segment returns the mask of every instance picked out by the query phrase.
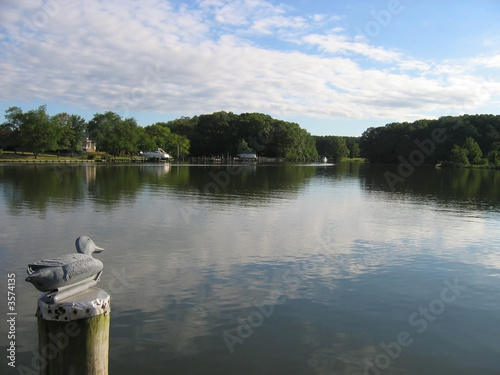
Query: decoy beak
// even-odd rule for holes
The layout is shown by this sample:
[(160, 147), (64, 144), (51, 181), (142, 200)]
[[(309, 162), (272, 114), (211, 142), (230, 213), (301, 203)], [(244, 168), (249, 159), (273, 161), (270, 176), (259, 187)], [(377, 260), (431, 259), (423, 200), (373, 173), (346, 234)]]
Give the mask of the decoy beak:
[(95, 247), (94, 253), (100, 253), (104, 251), (106, 249), (96, 246)]

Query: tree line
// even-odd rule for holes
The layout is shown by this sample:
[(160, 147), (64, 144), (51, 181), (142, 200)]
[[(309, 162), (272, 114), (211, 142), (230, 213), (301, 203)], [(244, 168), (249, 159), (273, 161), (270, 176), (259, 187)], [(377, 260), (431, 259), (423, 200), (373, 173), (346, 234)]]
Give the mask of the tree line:
[(98, 150), (114, 156), (135, 154), (140, 150), (150, 150), (160, 147), (173, 153), (178, 151), (179, 156), (186, 156), (189, 152), (189, 141), (186, 137), (172, 132), (165, 124), (159, 123), (143, 127), (139, 126), (134, 118), (123, 118), (114, 112), (96, 113), (88, 123), (82, 116), (60, 113), (50, 117), (47, 113), (45, 105), (38, 108), (24, 113), (20, 107), (11, 107), (6, 110), (5, 117), (6, 121), (0, 126), (0, 148), (8, 150), (25, 150), (33, 153), (36, 159), (40, 153), (48, 151), (65, 151), (71, 154), (81, 152), (85, 138), (92, 140), (97, 146)]
[[(379, 163), (398, 164), (406, 161), (415, 164), (435, 164), (465, 166), (473, 164), (480, 164), (497, 166), (499, 162), (500, 146), (500, 115), (477, 115), (447, 116), (434, 120), (420, 120), (413, 122), (391, 123), (381, 127), (371, 127), (364, 132), (359, 141), (362, 157), (373, 163)], [(411, 156), (414, 160), (408, 160)]]
[[(6, 121), (0, 126), (0, 148), (33, 152), (36, 158), (40, 153), (48, 151), (65, 151), (73, 153), (82, 151), (82, 141), (87, 138), (97, 145), (98, 150), (115, 156), (135, 154), (139, 150), (147, 151), (160, 147), (168, 153), (182, 157), (219, 156), (236, 156), (243, 153), (255, 153), (259, 156), (281, 158), (292, 160), (311, 160), (323, 156), (336, 160), (354, 153), (349, 149), (357, 138), (332, 136), (314, 137), (296, 123), (275, 119), (268, 115), (259, 113), (243, 113), (239, 115), (223, 111), (191, 117), (183, 117), (167, 122), (160, 122), (144, 127), (139, 126), (134, 118), (123, 118), (114, 112), (96, 113), (88, 123), (82, 116), (62, 113), (49, 117), (45, 105), (38, 108), (24, 113), (20, 107), (10, 107), (5, 114)], [(355, 145), (354, 156), (359, 153)]]
[(264, 157), (277, 157), (289, 159), (310, 159), (318, 157), (314, 138), (296, 123), (275, 119), (268, 115), (260, 113), (243, 113), (239, 115), (229, 112), (222, 111), (193, 117), (184, 117), (165, 123), (173, 132), (184, 135), (190, 140), (192, 157), (209, 155), (230, 156), (252, 152)]
[(358, 157), (360, 152), (358, 141), (359, 137), (321, 136), (313, 136), (296, 123), (275, 119), (268, 115), (260, 113), (243, 113), (239, 115), (229, 112), (220, 111), (215, 113), (191, 117), (184, 117), (165, 123), (173, 132), (184, 135), (190, 140), (192, 156), (214, 155), (234, 155), (252, 152), (265, 157), (277, 157), (292, 160), (311, 160), (323, 156), (331, 160), (339, 160), (344, 157)]
[(313, 160), (324, 156), (333, 161), (346, 157), (362, 157), (373, 163), (399, 164), (412, 156), (412, 163), (424, 164), (461, 165), (480, 164), (498, 166), (500, 162), (500, 115), (470, 115), (442, 117), (436, 120), (420, 120), (413, 122), (392, 123), (379, 127), (370, 127), (359, 137), (313, 136), (296, 123), (275, 119), (268, 115), (260, 113), (247, 113), (237, 114), (223, 111), (191, 117), (182, 117), (168, 122), (159, 122), (143, 127), (138, 125), (134, 118), (123, 118), (114, 112), (96, 113), (89, 122), (80, 116), (61, 113), (51, 116), (46, 112), (46, 105), (38, 108), (24, 112), (18, 107), (10, 107), (5, 114), (6, 121), (0, 125), (0, 149), (30, 151), (37, 157), (41, 152), (52, 151), (81, 152), (83, 139), (88, 138), (94, 142), (99, 150), (115, 156), (136, 154), (139, 150), (148, 151), (160, 147), (172, 155), (200, 157), (205, 156), (236, 156), (243, 153), (255, 153), (260, 156), (298, 160)]

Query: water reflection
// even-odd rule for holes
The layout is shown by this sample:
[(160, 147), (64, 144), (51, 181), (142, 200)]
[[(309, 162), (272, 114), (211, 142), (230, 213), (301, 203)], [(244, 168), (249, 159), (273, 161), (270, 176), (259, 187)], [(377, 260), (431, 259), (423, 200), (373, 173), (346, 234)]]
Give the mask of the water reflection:
[[(19, 276), (19, 359), (30, 363), (30, 352), (36, 344), (36, 325), (32, 309), (38, 293), (20, 281), (26, 264), (40, 257), (73, 251), (73, 240), (86, 233), (108, 250), (99, 255), (105, 266), (100, 286), (112, 295), (110, 372), (127, 375), (147, 370), (148, 374), (236, 373), (241, 374), (361, 374), (382, 350), (379, 343), (394, 341), (400, 331), (407, 330), (415, 340), (383, 373), (486, 374), (498, 372), (498, 343), (490, 337), (500, 336), (498, 275), (500, 271), (499, 197), (492, 192), (498, 185), (498, 173), (421, 169), (395, 192), (389, 190), (384, 177), (385, 167), (350, 164), (302, 166), (289, 164), (262, 166), (248, 165), (235, 170), (224, 166), (152, 165), (103, 166), (71, 166), (61, 171), (49, 166), (0, 166), (0, 237), (1, 271), (5, 274), (14, 270)], [(440, 295), (444, 280), (458, 278), (468, 289), (420, 335), (408, 321), (408, 316)], [(238, 328), (252, 321), (251, 331), (239, 336)], [(231, 352), (224, 337), (226, 331), (235, 337)]]
[(12, 214), (18, 215), (24, 210), (34, 211), (43, 213), (50, 204), (63, 205), (61, 206), (81, 203), (85, 196), (85, 185), (81, 182), (87, 180), (89, 173), (92, 175), (92, 170), (84, 167), (77, 167), (73, 168), (56, 165), (52, 166), (28, 165), (23, 166), (0, 166), (0, 177), (1, 187), (4, 198), (8, 204)]
[(160, 195), (169, 190), (175, 194), (209, 197), (223, 203), (228, 201), (257, 202), (279, 196), (282, 191), (290, 192), (297, 191), (311, 178), (315, 175), (315, 167), (305, 168), (289, 165), (282, 167), (277, 166), (257, 167), (253, 165), (201, 166), (176, 165), (104, 166), (87, 165), (81, 166), (59, 164), (55, 165), (0, 166), (1, 188), (13, 214), (21, 214), (23, 209), (42, 213), (51, 205), (79, 205), (88, 197), (97, 205), (111, 207), (123, 201), (132, 202), (143, 189), (148, 188)]
[(384, 192), (395, 197), (402, 194), (418, 197), (417, 199), (426, 201), (433, 200), (437, 203), (447, 206), (454, 205), (461, 209), (465, 205), (470, 208), (499, 210), (500, 202), (500, 174), (498, 170), (484, 169), (455, 169), (451, 168), (439, 169), (431, 167), (418, 167), (413, 174), (400, 183), (393, 185), (396, 191), (392, 192), (385, 176), (387, 171), (398, 175), (397, 166), (370, 166), (365, 169), (363, 187), (367, 191)]
[(371, 166), (359, 163), (341, 163), (327, 166), (318, 165), (304, 166), (291, 164), (258, 166), (254, 164), (213, 166), (165, 165), (114, 166), (76, 165), (55, 164), (49, 165), (0, 166), (1, 187), (13, 214), (19, 214), (24, 209), (33, 210), (43, 213), (49, 205), (70, 205), (81, 204), (88, 196), (96, 204), (110, 207), (124, 200), (133, 201), (142, 190), (147, 188), (158, 194), (170, 191), (174, 194), (190, 196), (197, 195), (203, 198), (210, 197), (218, 202), (239, 201), (243, 204), (265, 202), (270, 198), (293, 197), (290, 193), (298, 193), (312, 179), (356, 179), (366, 192), (384, 193), (392, 199), (404, 199), (401, 194), (426, 202), (433, 202), (447, 206), (457, 204), (461, 210), (464, 204), (472, 208), (497, 210), (500, 203), (500, 172), (492, 170), (470, 169), (440, 169), (421, 167), (403, 182), (395, 185), (395, 192), (391, 191), (385, 175), (387, 171), (397, 174), (397, 166)]

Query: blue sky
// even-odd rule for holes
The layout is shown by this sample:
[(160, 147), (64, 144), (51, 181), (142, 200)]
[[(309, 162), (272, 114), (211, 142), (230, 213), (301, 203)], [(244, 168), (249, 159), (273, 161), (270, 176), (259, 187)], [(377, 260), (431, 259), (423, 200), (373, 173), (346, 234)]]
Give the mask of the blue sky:
[(499, 113), (500, 93), (500, 4), (498, 0), (456, 1), (396, 0), (366, 1), (304, 0), (284, 1), (262, 0), (137, 1), (63, 0), (2, 0), (0, 7), (0, 68), (2, 72), (0, 96), (0, 118), (9, 106), (18, 106), (27, 111), (45, 103), (51, 115), (63, 112), (81, 115), (89, 120), (95, 112), (114, 111), (125, 117), (135, 117), (143, 127), (155, 122), (219, 111), (266, 113), (274, 117), (297, 122), (314, 135), (359, 135), (370, 126), (381, 126), (393, 121), (407, 121), (468, 113)]

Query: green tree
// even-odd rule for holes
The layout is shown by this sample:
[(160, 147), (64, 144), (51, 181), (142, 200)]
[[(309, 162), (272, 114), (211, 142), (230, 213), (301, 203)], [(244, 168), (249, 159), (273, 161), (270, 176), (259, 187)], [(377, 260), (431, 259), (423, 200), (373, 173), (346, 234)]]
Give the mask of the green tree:
[(171, 146), (169, 146), (170, 151), (171, 149), (172, 154), (181, 158), (183, 158), (190, 154), (190, 143), (189, 139), (183, 136), (178, 134), (172, 133), (170, 138)]
[(71, 131), (70, 126), (70, 116), (66, 113), (61, 113), (52, 117), (51, 119), (57, 127), (58, 133), (58, 143), (57, 151), (59, 157), (60, 150), (68, 150), (70, 147), (70, 135)]
[(480, 163), (481, 159), (483, 155), (480, 147), (476, 141), (471, 137), (467, 137), (462, 147), (468, 151), (467, 156), (467, 157), (470, 162), (470, 163), (475, 164)]
[[(238, 116), (235, 124), (238, 133), (237, 138), (236, 150), (231, 150), (230, 153), (235, 154), (248, 151), (253, 151), (260, 155), (268, 156), (268, 145), (271, 143), (273, 135), (273, 120), (271, 116), (259, 113), (243, 113)], [(240, 147), (243, 139), (247, 145), (247, 149)]]
[(326, 156), (329, 160), (337, 161), (344, 157), (349, 156), (349, 151), (345, 137), (333, 136), (324, 136), (320, 137), (316, 137), (316, 147), (320, 155)]
[(397, 156), (393, 145), (390, 145), (388, 134), (391, 131), (384, 127), (371, 127), (364, 131), (360, 139), (359, 143), (361, 151), (361, 156), (373, 163), (390, 163), (397, 162)]
[(334, 136), (329, 136), (328, 139), (325, 151), (326, 156), (334, 161), (338, 161), (345, 157), (350, 153), (347, 147), (346, 142), (342, 137)]
[(345, 140), (347, 148), (349, 149), (349, 155), (347, 155), (351, 158), (359, 157), (360, 150), (359, 145), (359, 137), (345, 136), (341, 137)]
[(237, 151), (239, 153), (243, 153), (256, 152), (252, 148), (251, 149), (246, 141), (247, 140), (242, 139), (238, 144)]
[(52, 122), (46, 111), (46, 106), (41, 106), (36, 110), (30, 110), (22, 115), (22, 120), (19, 126), (22, 145), (34, 154), (36, 159), (40, 153), (49, 150), (54, 150), (58, 148), (58, 130), (57, 125), (53, 120)]
[[(362, 156), (375, 163), (400, 163), (399, 156), (407, 156), (414, 150), (418, 150), (424, 141), (428, 142), (432, 141), (432, 147), (425, 152), (425, 163), (434, 164), (444, 160), (448, 160), (455, 145), (461, 145), (468, 150), (468, 160), (472, 163), (480, 163), (482, 155), (486, 155), (494, 148), (494, 144), (500, 141), (500, 115), (464, 115), (462, 116), (448, 116), (442, 117), (437, 120), (419, 120), (412, 123), (392, 123), (382, 127), (366, 129), (359, 141)], [(454, 150), (457, 157), (458, 151)]]
[(82, 148), (82, 143), (86, 137), (85, 136), (87, 129), (87, 121), (82, 117), (78, 115), (71, 115), (70, 120), (70, 126), (71, 132), (69, 138), (70, 147), (71, 153), (80, 151)]
[(116, 148), (117, 140), (114, 139), (113, 130), (122, 120), (120, 116), (113, 112), (109, 111), (102, 114), (96, 113), (92, 119), (88, 124), (88, 137), (93, 141), (94, 141), (99, 151), (104, 151), (110, 153)]
[(275, 157), (284, 157), (282, 158), (292, 157), (293, 149), (293, 145), (292, 130), (285, 121), (279, 120), (274, 120), (272, 123), (272, 130), (271, 141), (266, 148), (266, 156)]
[(165, 126), (160, 123), (150, 125), (144, 128), (151, 138), (154, 144), (154, 148), (160, 147), (160, 148), (164, 149), (167, 153), (171, 152), (170, 148), (171, 144), (171, 140), (172, 134), (169, 128)]
[(350, 150), (350, 157), (353, 158), (358, 158), (360, 155), (360, 148), (358, 143), (356, 142), (355, 144), (354, 142)]
[(497, 166), (499, 161), (499, 157), (500, 153), (496, 150), (493, 150), (488, 153), (487, 158), (488, 162), (492, 165), (491, 166), (495, 167)]
[(14, 149), (17, 153), (17, 148), (21, 146), (20, 130), (20, 126), (23, 119), (23, 113), (20, 107), (9, 107), (5, 112), (4, 116), (6, 121), (0, 126), (0, 148), (9, 148)]
[(467, 165), (469, 164), (468, 155), (468, 150), (464, 148), (457, 145), (454, 145), (454, 146), (451, 152), (451, 160), (454, 164), (459, 165)]
[(82, 150), (82, 143), (84, 139), (87, 126), (85, 119), (78, 115), (70, 115), (66, 113), (61, 113), (52, 117), (52, 121), (55, 122), (59, 129), (59, 133), (58, 150), (67, 150), (71, 152), (71, 157), (76, 152)]
[(146, 131), (152, 140), (154, 144), (154, 148), (159, 147), (163, 149), (172, 156), (175, 155), (177, 156), (177, 150), (180, 158), (188, 155), (189, 151), (189, 140), (185, 137), (178, 134), (172, 133), (170, 129), (166, 123), (155, 123), (157, 124), (150, 125), (145, 128)]
[(223, 155), (229, 152), (232, 147), (237, 144), (237, 128), (234, 126), (236, 117), (232, 112), (219, 111), (209, 115), (200, 115), (196, 127), (196, 135), (191, 141), (193, 145), (193, 152), (199, 155)]
[(136, 130), (137, 136), (137, 146), (138, 150), (148, 151), (152, 150), (157, 147), (155, 142), (148, 133), (145, 128), (139, 126)]
[(109, 146), (112, 154), (117, 156), (123, 153), (128, 154), (134, 153), (139, 149), (137, 148), (138, 142), (138, 134), (137, 130), (138, 126), (136, 120), (132, 118), (128, 118), (117, 122), (111, 130), (109, 142)]

